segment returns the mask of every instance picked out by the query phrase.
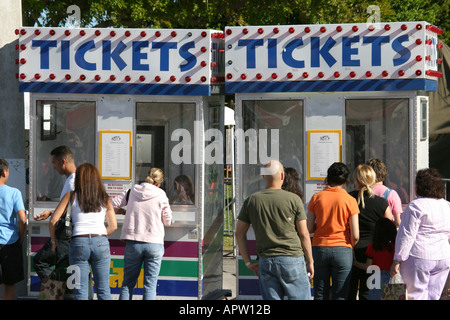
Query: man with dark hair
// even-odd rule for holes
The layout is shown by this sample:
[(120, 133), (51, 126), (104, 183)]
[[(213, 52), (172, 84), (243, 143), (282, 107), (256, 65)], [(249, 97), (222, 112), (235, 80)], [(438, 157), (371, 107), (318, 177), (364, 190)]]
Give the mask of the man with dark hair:
[(16, 298), (15, 284), (24, 279), (23, 260), (22, 243), (26, 227), (27, 219), (21, 193), (18, 189), (6, 185), (9, 175), (9, 165), (7, 161), (0, 158), (0, 282), (4, 287), (4, 300), (12, 300)]
[[(66, 278), (66, 269), (69, 265), (68, 258), (68, 249), (70, 240), (57, 236), (57, 243), (58, 249), (56, 253), (51, 250), (52, 245), (51, 238), (46, 242), (42, 248), (38, 251), (33, 260), (33, 266), (40, 279), (48, 279), (53, 271), (51, 267), (54, 266), (58, 271), (58, 276), (64, 279)], [(72, 151), (69, 147), (63, 145), (56, 148), (51, 151), (51, 161), (55, 170), (60, 174), (66, 176), (66, 180), (60, 195), (60, 200), (66, 193), (74, 190), (74, 184), (76, 167)], [(47, 210), (39, 215), (35, 215), (35, 220), (39, 221), (47, 219), (52, 214), (52, 210)], [(65, 215), (60, 219), (64, 219)]]

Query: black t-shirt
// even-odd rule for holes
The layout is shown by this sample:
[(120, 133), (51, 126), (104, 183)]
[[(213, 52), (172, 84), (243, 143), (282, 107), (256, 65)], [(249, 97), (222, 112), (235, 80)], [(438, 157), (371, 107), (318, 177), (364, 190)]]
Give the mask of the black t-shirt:
[[(365, 208), (362, 208), (362, 203), (359, 204), (360, 211), (359, 218), (359, 227), (360, 237), (358, 242), (355, 246), (355, 249), (366, 248), (369, 244), (373, 242), (373, 236), (376, 222), (379, 218), (384, 217), (385, 212), (388, 206), (387, 202), (384, 198), (376, 196), (370, 197), (367, 192), (364, 192), (364, 198)], [(353, 191), (349, 193), (357, 200), (359, 191)]]

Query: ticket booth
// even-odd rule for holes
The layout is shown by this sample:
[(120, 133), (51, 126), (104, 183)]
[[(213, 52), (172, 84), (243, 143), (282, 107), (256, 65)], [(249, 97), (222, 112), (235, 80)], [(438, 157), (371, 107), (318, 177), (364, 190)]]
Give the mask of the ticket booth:
[[(28, 255), (29, 296), (38, 295), (40, 281), (33, 269), (33, 256), (49, 238), (48, 221), (35, 221), (32, 216), (57, 206), (65, 177), (58, 174), (50, 162), (50, 150), (60, 145), (67, 145), (74, 151), (76, 165), (89, 161), (98, 167), (107, 191), (112, 198), (125, 191), (135, 184), (143, 182), (150, 168), (159, 166), (166, 176), (162, 187), (168, 195), (173, 213), (173, 224), (166, 228), (165, 252), (158, 280), (157, 299), (215, 299), (223, 295), (222, 284), (223, 173), (222, 144), (224, 99), (223, 92), (223, 65), (224, 47), (223, 32), (210, 30), (21, 28), (19, 32), (20, 70), (18, 76), (21, 92), (30, 92), (30, 184), (29, 193), (30, 205)], [(117, 214), (118, 230), (110, 236), (111, 254), (110, 283), (113, 296), (117, 298), (122, 284), (124, 243), (119, 239), (124, 216)], [(134, 293), (137, 298), (143, 293), (143, 271)]]
[[(280, 160), (285, 167), (293, 167), (299, 172), (306, 205), (313, 194), (323, 189), (327, 170), (332, 163), (338, 161), (346, 163), (351, 169), (373, 157), (382, 159), (388, 167), (387, 187), (397, 190), (405, 206), (414, 196), (414, 178), (417, 170), (428, 166), (428, 91), (436, 91), (438, 79), (442, 76), (438, 66), (440, 62), (438, 36), (442, 30), (425, 22), (395, 22), (397, 23), (263, 26), (229, 27), (225, 28), (225, 91), (236, 95), (236, 207), (237, 213), (249, 195), (265, 187), (260, 170), (271, 158)], [(237, 297), (243, 299), (260, 297), (257, 279), (238, 255), (237, 264)], [(254, 236), (250, 228), (248, 239), (252, 259), (257, 259)], [(352, 181), (348, 186), (349, 191), (353, 189)]]

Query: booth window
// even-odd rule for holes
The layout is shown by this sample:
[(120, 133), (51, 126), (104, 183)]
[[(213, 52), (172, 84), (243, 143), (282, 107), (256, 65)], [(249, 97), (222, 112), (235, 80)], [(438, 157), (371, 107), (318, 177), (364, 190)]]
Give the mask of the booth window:
[[(352, 99), (346, 101), (346, 161), (352, 173), (356, 166), (363, 163), (372, 158), (378, 158), (386, 164), (388, 172), (387, 177), (384, 182), (386, 186), (397, 191), (404, 205), (410, 201), (409, 152), (409, 99)], [(350, 184), (349, 188), (354, 187)]]
[(260, 173), (261, 168), (266, 165), (269, 159), (274, 159), (278, 158), (285, 168), (290, 167), (296, 169), (299, 174), (300, 180), (300, 184), (303, 190), (304, 179), (303, 170), (304, 139), (303, 120), (303, 100), (249, 100), (243, 102), (242, 117), (244, 132), (236, 132), (237, 148), (242, 143), (244, 148), (241, 159), (237, 159), (237, 164), (242, 166), (242, 170), (243, 192), (242, 196), (244, 200), (253, 193), (265, 189), (265, 184)]
[(86, 162), (95, 163), (95, 102), (39, 100), (36, 103), (36, 123), (35, 158), (34, 169), (36, 182), (35, 198), (39, 201), (59, 201), (60, 194), (66, 177), (60, 174), (54, 170), (51, 161), (51, 151), (58, 146), (65, 145), (69, 146), (74, 154), (74, 158), (76, 165)]
[(422, 142), (428, 138), (428, 103), (426, 99), (420, 99), (420, 138)]
[(164, 173), (164, 182), (162, 186), (168, 196), (171, 205), (196, 205), (194, 149), (195, 136), (194, 132), (195, 120), (195, 103), (159, 102), (138, 102), (136, 106), (136, 149), (135, 180), (137, 184), (144, 181), (147, 174), (151, 168), (156, 167), (162, 169)]
[(55, 140), (56, 138), (56, 108), (54, 104), (43, 104), (42, 107), (42, 115), (40, 123), (41, 131), (41, 140)]

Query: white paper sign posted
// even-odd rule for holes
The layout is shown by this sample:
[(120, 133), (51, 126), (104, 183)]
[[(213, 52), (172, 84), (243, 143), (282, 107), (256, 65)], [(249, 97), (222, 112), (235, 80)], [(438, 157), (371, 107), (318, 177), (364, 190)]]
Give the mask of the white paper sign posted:
[(100, 157), (100, 172), (103, 179), (131, 179), (131, 132), (111, 131), (100, 131), (100, 148), (101, 152)]
[(308, 179), (312, 180), (317, 179), (322, 180), (326, 178), (328, 168), (335, 162), (341, 162), (341, 131), (308, 131)]

